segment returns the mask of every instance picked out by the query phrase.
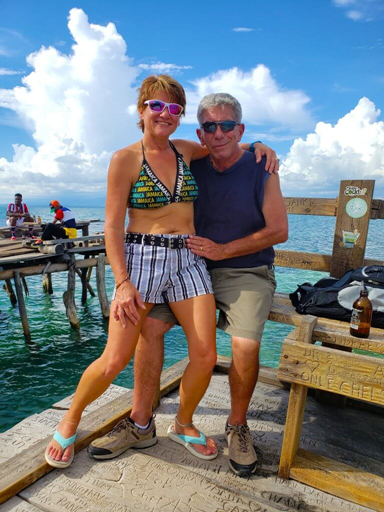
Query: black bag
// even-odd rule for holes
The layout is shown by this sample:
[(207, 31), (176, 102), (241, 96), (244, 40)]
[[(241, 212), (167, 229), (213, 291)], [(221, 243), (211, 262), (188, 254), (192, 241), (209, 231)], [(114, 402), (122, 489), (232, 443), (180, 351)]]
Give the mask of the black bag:
[(313, 285), (309, 283), (304, 283), (298, 286), (297, 290), (289, 295), (292, 303), (298, 313), (324, 317), (333, 319), (342, 320), (349, 322), (351, 317), (351, 312), (353, 303), (359, 296), (363, 282), (368, 290), (368, 295), (373, 307), (372, 326), (375, 327), (384, 328), (384, 266), (376, 265), (372, 265), (348, 271), (341, 279), (331, 278), (323, 278)]

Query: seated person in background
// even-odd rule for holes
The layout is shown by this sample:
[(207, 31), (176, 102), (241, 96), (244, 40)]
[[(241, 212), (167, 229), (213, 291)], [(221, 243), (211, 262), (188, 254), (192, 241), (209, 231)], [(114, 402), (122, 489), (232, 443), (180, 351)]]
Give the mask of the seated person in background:
[[(55, 213), (55, 217), (52, 223), (48, 223), (45, 228), (40, 239), (33, 245), (39, 245), (46, 240), (73, 238), (77, 238), (76, 221), (72, 211), (68, 208), (60, 205), (60, 203), (56, 200), (52, 200), (49, 205), (51, 213)], [(59, 220), (62, 225), (55, 225)]]
[[(7, 209), (6, 218), (7, 216), (6, 222), (7, 226), (10, 226), (11, 230), (11, 239), (16, 241), (16, 226), (19, 226), (23, 224), (23, 222), (34, 222), (34, 220), (31, 216), (28, 208), (26, 204), (22, 202), (22, 194), (16, 193), (14, 197), (14, 203), (9, 203)], [(34, 239), (33, 232), (33, 226), (29, 226), (29, 236)]]

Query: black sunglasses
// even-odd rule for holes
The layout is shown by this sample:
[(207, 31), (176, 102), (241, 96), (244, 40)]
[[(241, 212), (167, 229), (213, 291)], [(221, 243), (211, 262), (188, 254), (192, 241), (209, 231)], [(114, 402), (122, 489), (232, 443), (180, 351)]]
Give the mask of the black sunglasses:
[(215, 122), (206, 122), (201, 125), (202, 130), (203, 129), (205, 133), (209, 133), (211, 134), (216, 132), (218, 126), (222, 127), (221, 128), (222, 132), (226, 133), (234, 130), (235, 126), (241, 124), (234, 121), (227, 120), (229, 121)]

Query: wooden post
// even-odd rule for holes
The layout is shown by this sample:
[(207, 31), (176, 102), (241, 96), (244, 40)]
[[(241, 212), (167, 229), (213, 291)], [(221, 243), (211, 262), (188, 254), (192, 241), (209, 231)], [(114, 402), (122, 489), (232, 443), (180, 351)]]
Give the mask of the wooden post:
[(43, 285), (43, 289), (45, 293), (53, 294), (52, 279), (51, 273), (46, 273), (44, 274), (43, 275), (42, 283)]
[(333, 277), (340, 278), (349, 270), (363, 265), (373, 196), (374, 184), (375, 180), (342, 180), (340, 186), (334, 240), (332, 255), (330, 275)]
[[(285, 428), (278, 475), (282, 478), (289, 479), (290, 469), (297, 453), (299, 445), (308, 387), (296, 383), (292, 383), (291, 386)], [(312, 343), (312, 334), (317, 322), (317, 318), (309, 315), (303, 318), (303, 320), (298, 329), (298, 341)]]
[[(330, 272), (331, 277), (341, 278), (348, 270), (353, 269), (363, 265), (373, 198), (375, 180), (342, 180), (340, 186), (336, 222)], [(346, 403), (346, 397), (330, 393), (326, 391), (316, 390), (316, 399), (326, 403), (330, 403), (339, 407), (345, 407)], [(323, 346), (329, 347), (331, 346), (323, 342)], [(348, 348), (343, 350), (351, 352), (353, 350)]]
[(25, 304), (23, 292), (23, 287), (19, 271), (14, 271), (14, 279), (19, 309), (24, 335), (27, 341), (31, 341), (31, 336), (30, 331), (27, 314)]
[(74, 298), (75, 286), (75, 266), (76, 262), (75, 260), (75, 256), (72, 254), (70, 258), (68, 273), (68, 287), (67, 291), (63, 294), (63, 298), (66, 309), (66, 312), (70, 322), (72, 329), (79, 330), (80, 326), (77, 314), (75, 302)]
[[(88, 291), (92, 297), (95, 297), (96, 295), (90, 283), (86, 279), (86, 286)], [(76, 271), (77, 275), (82, 279), (82, 271), (86, 270), (86, 268), (84, 269), (76, 269)], [(91, 269), (93, 268), (91, 267), (90, 267)]]
[(17, 299), (13, 289), (11, 279), (7, 279), (6, 278), (5, 283), (3, 286), (4, 289), (8, 295), (12, 306), (15, 306), (17, 303)]
[(109, 318), (109, 304), (106, 291), (105, 284), (105, 254), (100, 253), (98, 257), (97, 267), (96, 272), (96, 278), (97, 286), (99, 301), (101, 306), (102, 314), (104, 318)]
[(24, 276), (22, 276), (21, 279), (25, 294), (27, 296), (29, 295), (29, 291), (28, 286), (26, 280)]

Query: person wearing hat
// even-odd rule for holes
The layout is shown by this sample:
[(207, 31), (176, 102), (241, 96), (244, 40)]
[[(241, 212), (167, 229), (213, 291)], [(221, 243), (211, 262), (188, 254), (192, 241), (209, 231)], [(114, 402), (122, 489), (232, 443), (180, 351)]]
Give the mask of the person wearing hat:
[[(76, 225), (76, 221), (74, 215), (70, 209), (64, 206), (60, 205), (59, 201), (53, 199), (49, 204), (51, 213), (56, 213), (52, 223), (48, 223), (43, 232), (40, 240), (36, 241), (33, 245), (41, 245), (43, 241), (63, 238), (70, 238), (68, 239), (76, 238), (77, 234)], [(59, 221), (62, 225), (56, 225)]]

